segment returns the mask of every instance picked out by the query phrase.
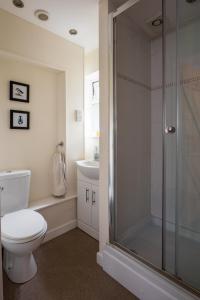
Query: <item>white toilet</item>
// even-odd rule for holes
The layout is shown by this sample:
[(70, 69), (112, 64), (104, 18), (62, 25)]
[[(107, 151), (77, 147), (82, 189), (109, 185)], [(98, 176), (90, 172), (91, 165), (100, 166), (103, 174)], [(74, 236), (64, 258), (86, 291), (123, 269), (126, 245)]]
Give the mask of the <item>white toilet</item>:
[(35, 249), (39, 247), (46, 234), (47, 228), (47, 223), (41, 214), (30, 209), (27, 209), (28, 205), (30, 180), (31, 173), (28, 169), (23, 171), (18, 171), (0, 172), (0, 187), (2, 187), (1, 200), (1, 241), (4, 248), (3, 263), (4, 269), (10, 280), (16, 283), (23, 283), (33, 278), (37, 271), (37, 266), (32, 253)]

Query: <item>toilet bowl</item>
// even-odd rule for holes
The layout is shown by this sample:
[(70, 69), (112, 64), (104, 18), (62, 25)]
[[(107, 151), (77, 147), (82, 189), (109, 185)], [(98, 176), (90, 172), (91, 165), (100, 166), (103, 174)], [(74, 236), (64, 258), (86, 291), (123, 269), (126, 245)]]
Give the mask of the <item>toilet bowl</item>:
[(34, 258), (32, 252), (38, 248), (43, 240), (45, 236), (47, 229), (47, 224), (45, 220), (41, 214), (30, 209), (23, 209), (4, 215), (1, 219), (1, 238), (2, 244), (4, 248), (3, 261), (3, 265), (4, 269), (7, 274), (8, 278), (12, 281), (16, 283), (23, 283), (33, 278), (37, 272), (37, 266)]

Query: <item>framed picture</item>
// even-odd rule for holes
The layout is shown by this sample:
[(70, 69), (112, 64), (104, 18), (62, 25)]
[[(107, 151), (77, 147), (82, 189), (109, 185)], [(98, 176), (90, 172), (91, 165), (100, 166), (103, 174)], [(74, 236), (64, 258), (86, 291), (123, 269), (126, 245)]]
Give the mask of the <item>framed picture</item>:
[(25, 84), (13, 81), (10, 81), (10, 100), (24, 102), (29, 102), (29, 92), (30, 88), (28, 84)]
[(30, 117), (30, 112), (26, 111), (12, 110), (10, 110), (10, 129), (29, 129)]

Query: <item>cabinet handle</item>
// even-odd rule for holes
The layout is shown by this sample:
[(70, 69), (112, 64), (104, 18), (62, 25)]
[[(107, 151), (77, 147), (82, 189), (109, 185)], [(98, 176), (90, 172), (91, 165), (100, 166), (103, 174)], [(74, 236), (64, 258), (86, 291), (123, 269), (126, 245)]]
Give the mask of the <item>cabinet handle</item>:
[(95, 191), (92, 191), (92, 205), (96, 202), (95, 197)]
[(5, 187), (0, 186), (0, 192), (3, 192), (4, 188)]
[(90, 201), (89, 200), (89, 195), (88, 192), (89, 194), (89, 189), (87, 187), (86, 190), (86, 202)]

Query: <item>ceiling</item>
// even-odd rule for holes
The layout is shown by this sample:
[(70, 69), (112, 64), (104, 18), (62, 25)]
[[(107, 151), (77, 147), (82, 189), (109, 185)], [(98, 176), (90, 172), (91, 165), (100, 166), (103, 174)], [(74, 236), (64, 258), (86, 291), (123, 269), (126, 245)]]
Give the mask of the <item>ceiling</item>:
[[(138, 2), (125, 11), (119, 16), (127, 17), (136, 25), (151, 39), (156, 38), (162, 34), (162, 26), (154, 27), (152, 25), (152, 21), (156, 19), (158, 16), (162, 16), (162, 0), (151, 0), (151, 5), (148, 5), (150, 0), (139, 0)], [(200, 19), (200, 0), (196, 0), (195, 2), (189, 3), (185, 0), (181, 0), (177, 2), (176, 1), (172, 0), (167, 0), (165, 6), (165, 30), (168, 32), (176, 29), (177, 24), (179, 29), (183, 26), (187, 25), (189, 23)], [(125, 0), (109, 0), (114, 2), (117, 8), (118, 7), (123, 4), (124, 4)], [(177, 16), (176, 8), (177, 6), (178, 10), (178, 19)], [(176, 6), (177, 3), (180, 5)]]
[[(60, 36), (85, 48), (85, 52), (89, 52), (94, 49), (98, 48), (98, 0), (55, 0), (23, 0), (24, 4), (24, 8), (18, 8), (13, 5), (11, 0), (0, 0), (0, 8), (5, 10), (36, 25), (40, 26)], [(40, 9), (45, 10), (49, 12), (49, 20), (45, 22), (37, 19), (34, 15), (35, 10)], [(71, 35), (67, 32), (72, 28), (78, 29), (78, 35), (74, 36)]]

